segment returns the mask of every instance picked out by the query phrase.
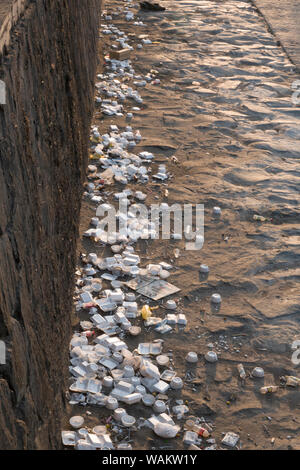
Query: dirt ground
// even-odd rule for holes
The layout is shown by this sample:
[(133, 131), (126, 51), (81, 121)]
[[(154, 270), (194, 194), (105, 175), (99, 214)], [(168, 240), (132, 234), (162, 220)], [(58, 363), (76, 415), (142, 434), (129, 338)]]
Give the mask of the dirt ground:
[[(165, 163), (173, 177), (165, 183), (151, 182), (144, 186), (137, 184), (128, 186), (147, 193), (147, 204), (163, 201), (173, 203), (205, 204), (205, 242), (201, 251), (186, 251), (183, 241), (161, 240), (137, 243), (137, 251), (142, 259), (142, 265), (164, 261), (173, 263), (175, 267), (169, 281), (182, 289), (174, 298), (178, 303), (177, 312), (184, 312), (189, 322), (185, 330), (162, 335), (144, 329), (136, 339), (127, 339), (131, 350), (141, 342), (164, 338), (164, 351), (173, 353), (174, 368), (182, 379), (192, 370), (196, 378), (194, 385), (187, 381), (181, 393), (169, 393), (170, 398), (181, 398), (188, 403), (191, 415), (203, 417), (213, 425), (213, 435), (219, 447), (223, 432), (232, 431), (240, 435), (241, 449), (300, 449), (300, 392), (296, 389), (281, 388), (276, 394), (264, 396), (258, 392), (262, 385), (278, 384), (281, 375), (299, 375), (299, 368), (291, 362), (292, 342), (299, 337), (299, 301), (300, 251), (299, 206), (300, 108), (293, 103), (291, 85), (299, 76), (251, 3), (247, 1), (163, 1), (166, 12), (141, 12), (137, 7), (133, 9), (146, 26), (140, 28), (125, 20), (123, 14), (102, 24), (112, 23), (130, 35), (130, 44), (136, 48), (132, 55), (135, 72), (144, 75), (152, 69), (158, 70), (159, 85), (148, 85), (140, 91), (144, 101), (141, 111), (136, 113), (130, 125), (141, 132), (143, 139), (134, 152), (146, 150), (154, 153), (153, 173), (159, 163)], [(156, 437), (151, 430), (143, 428), (131, 435), (133, 449), (168, 448), (183, 448), (182, 436), (167, 442)], [(95, 122), (104, 134), (111, 123), (125, 128), (125, 118), (113, 118), (96, 113)], [(85, 419), (92, 426), (111, 414), (107, 409), (88, 406), (92, 414)], [(91, 216), (95, 216), (95, 207), (83, 200), (81, 232), (87, 230)], [(85, 239), (80, 248), (81, 252), (104, 254), (104, 249)], [(203, 358), (211, 342), (220, 358), (216, 364), (207, 364)], [(153, 413), (142, 405), (133, 405), (129, 411), (136, 416), (148, 417)], [(186, 366), (185, 355), (191, 350), (199, 354), (199, 361), (195, 367)], [(222, 295), (220, 311), (211, 310), (210, 297), (215, 291)], [(256, 365), (265, 369), (265, 379), (252, 379), (249, 374)], [(136, 50), (139, 34), (149, 35), (153, 43)], [(208, 279), (200, 279), (198, 270), (201, 262), (211, 267)], [(107, 54), (112, 39), (101, 35), (101, 54)], [(242, 362), (248, 375), (244, 382), (238, 377), (237, 367)], [(114, 11), (121, 3), (111, 0), (105, 3), (106, 12)], [(212, 215), (213, 206), (222, 207), (222, 217), (217, 221)], [(157, 313), (163, 316), (166, 312), (162, 301)], [(255, 213), (266, 218), (264, 222), (253, 220)], [(112, 194), (121, 188), (116, 185), (106, 189)], [(83, 412), (81, 407), (72, 407), (72, 414)], [(180, 248), (180, 258), (174, 258), (174, 248)], [(171, 156), (176, 156), (178, 163), (174, 163)], [(75, 330), (79, 321), (74, 319)], [(168, 197), (163, 194), (167, 187)]]

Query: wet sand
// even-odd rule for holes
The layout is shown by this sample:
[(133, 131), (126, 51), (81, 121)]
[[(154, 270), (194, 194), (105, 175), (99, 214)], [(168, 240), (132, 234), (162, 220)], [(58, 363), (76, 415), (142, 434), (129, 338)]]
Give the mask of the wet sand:
[[(299, 337), (299, 303), (300, 251), (299, 206), (300, 108), (291, 102), (291, 85), (299, 76), (251, 3), (242, 1), (182, 1), (161, 3), (168, 9), (163, 13), (139, 12), (138, 16), (147, 26), (138, 28), (120, 16), (112, 21), (120, 30), (136, 35), (130, 37), (132, 45), (138, 44), (137, 35), (148, 34), (153, 43), (133, 52), (133, 65), (137, 73), (143, 75), (153, 68), (159, 71), (160, 86), (148, 85), (140, 91), (145, 103), (131, 122), (132, 128), (140, 130), (143, 138), (135, 152), (146, 150), (154, 153), (153, 173), (159, 163), (165, 163), (173, 176), (166, 184), (128, 185), (147, 194), (147, 204), (159, 202), (205, 204), (205, 243), (201, 251), (185, 251), (183, 241), (158, 240), (136, 244), (144, 266), (150, 262), (171, 261), (175, 266), (169, 281), (183, 290), (173, 298), (178, 301), (178, 311), (187, 315), (188, 325), (184, 332), (175, 332), (165, 335), (145, 331), (135, 340), (127, 340), (131, 350), (140, 342), (161, 338), (165, 340), (164, 351), (173, 351), (174, 367), (181, 378), (191, 370), (197, 375), (196, 385), (187, 384), (176, 397), (188, 402), (191, 415), (205, 417), (214, 427), (213, 435), (219, 447), (223, 432), (231, 431), (239, 433), (243, 449), (300, 449), (299, 430), (300, 391), (296, 389), (280, 389), (278, 394), (263, 396), (258, 392), (261, 385), (278, 384), (281, 374), (299, 375), (299, 369), (291, 361), (291, 343)], [(166, 442), (154, 436), (153, 431), (144, 429), (131, 434), (133, 449), (166, 448), (183, 448), (181, 437)], [(85, 417), (91, 427), (111, 414), (107, 409), (88, 406), (93, 415)], [(105, 116), (94, 120), (104, 134), (110, 124), (116, 124), (121, 128), (126, 125), (124, 118), (112, 118)], [(83, 200), (81, 233), (89, 227), (90, 218), (95, 215), (94, 206)], [(203, 358), (211, 342), (220, 355), (217, 363), (209, 366)], [(201, 358), (195, 368), (187, 367), (184, 357), (189, 350), (195, 350)], [(141, 404), (130, 407), (130, 414), (147, 418), (153, 413)], [(219, 311), (211, 311), (210, 295), (219, 291), (223, 300)], [(80, 251), (103, 253), (103, 248), (96, 249), (92, 241), (83, 239)], [(265, 379), (252, 379), (248, 375), (255, 365), (265, 369)], [(207, 280), (199, 279), (198, 269), (202, 262), (211, 267)], [(247, 375), (246, 382), (239, 380), (236, 365), (243, 362)], [(222, 207), (222, 217), (218, 222), (211, 216), (214, 205)], [(113, 11), (120, 2), (110, 1), (105, 3), (107, 11)], [(110, 39), (103, 35), (102, 52), (108, 52)], [(253, 220), (255, 213), (268, 219), (263, 223)], [(174, 256), (174, 248), (180, 248), (181, 256), (176, 260)], [(71, 409), (72, 414), (82, 413), (82, 406)], [(117, 185), (107, 189), (113, 193), (120, 189)], [(163, 304), (156, 313), (165, 315)], [(174, 154), (178, 160), (177, 164), (170, 159)], [(163, 197), (166, 187), (170, 196)]]

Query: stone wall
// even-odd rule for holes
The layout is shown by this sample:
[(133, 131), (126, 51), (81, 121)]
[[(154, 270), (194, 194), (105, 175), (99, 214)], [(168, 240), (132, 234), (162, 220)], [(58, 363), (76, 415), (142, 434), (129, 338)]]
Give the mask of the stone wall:
[[(0, 106), (0, 337), (6, 344), (6, 364), (0, 366), (0, 449), (55, 449), (60, 447), (61, 418), (64, 412), (68, 372), (68, 346), (71, 333), (71, 321), (72, 299), (82, 184), (88, 157), (88, 137), (93, 108), (94, 80), (97, 62), (97, 47), (100, 0), (37, 0), (25, 2), (18, 1), (20, 7), (10, 19), (3, 15), (0, 26), (7, 22), (0, 32), (0, 78), (6, 84), (6, 104)], [(0, 1), (0, 8), (5, 3), (14, 5), (15, 1)]]

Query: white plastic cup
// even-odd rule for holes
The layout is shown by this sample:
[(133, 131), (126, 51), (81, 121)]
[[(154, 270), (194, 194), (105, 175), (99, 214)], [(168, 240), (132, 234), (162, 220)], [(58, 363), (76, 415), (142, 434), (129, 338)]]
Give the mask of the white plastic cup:
[(218, 357), (216, 353), (213, 351), (209, 351), (205, 354), (205, 358), (207, 362), (213, 363), (218, 361)]
[(126, 414), (127, 414), (125, 409), (121, 408), (116, 408), (114, 411), (114, 419), (119, 422), (121, 422), (121, 418)]
[(141, 384), (141, 380), (140, 377), (135, 377), (135, 376), (131, 378), (131, 382), (133, 386), (134, 385), (135, 387)]
[(166, 301), (165, 307), (168, 309), (173, 310), (175, 310), (177, 306), (176, 307), (176, 302), (173, 300), (170, 300)]
[(186, 357), (186, 361), (190, 363), (196, 363), (198, 361), (198, 357), (197, 353), (193, 352), (189, 352)]
[(156, 400), (153, 406), (153, 410), (157, 413), (164, 413), (166, 411), (166, 407), (165, 403), (161, 400)]
[(142, 396), (142, 401), (145, 406), (151, 406), (153, 405), (155, 401), (155, 397), (153, 395), (149, 394), (146, 394)]
[(183, 388), (183, 382), (181, 378), (176, 376), (176, 377), (173, 378), (170, 383), (170, 387), (174, 390), (178, 390)]
[(118, 408), (118, 402), (116, 398), (112, 397), (108, 397), (106, 401), (106, 407), (111, 410), (114, 410)]
[(105, 376), (103, 379), (103, 384), (102, 382), (103, 387), (110, 388), (114, 387), (113, 386), (113, 378), (109, 376)]

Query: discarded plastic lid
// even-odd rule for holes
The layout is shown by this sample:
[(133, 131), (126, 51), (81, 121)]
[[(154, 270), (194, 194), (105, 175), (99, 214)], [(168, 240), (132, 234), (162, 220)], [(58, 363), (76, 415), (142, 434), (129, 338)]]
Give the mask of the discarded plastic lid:
[(122, 416), (121, 419), (122, 424), (127, 427), (130, 427), (134, 425), (136, 421), (134, 417), (126, 414)]
[(214, 303), (221, 303), (222, 300), (220, 294), (214, 293), (216, 294), (212, 294), (211, 298), (211, 302)]
[(260, 367), (255, 367), (252, 372), (252, 376), (258, 378), (263, 378), (264, 376), (264, 369)]
[(198, 361), (198, 357), (197, 353), (193, 352), (189, 352), (186, 357), (186, 361), (190, 363), (196, 363)]
[(75, 429), (78, 429), (82, 427), (84, 423), (84, 418), (81, 416), (74, 416), (70, 418), (69, 422), (71, 426)]
[(181, 378), (176, 376), (177, 377), (172, 378), (171, 382), (170, 383), (170, 387), (175, 390), (181, 389), (183, 386), (183, 382)]
[(153, 395), (149, 394), (146, 394), (142, 396), (142, 401), (145, 406), (151, 406), (153, 405), (155, 401), (155, 397)]
[(203, 264), (201, 264), (199, 270), (201, 273), (208, 273), (209, 271), (209, 267), (207, 265)]
[(218, 361), (218, 357), (216, 353), (213, 351), (209, 351), (205, 354), (205, 358), (207, 362), (213, 363)]
[(156, 358), (157, 363), (162, 366), (166, 366), (168, 365), (170, 360), (168, 356), (164, 355), (158, 355)]

